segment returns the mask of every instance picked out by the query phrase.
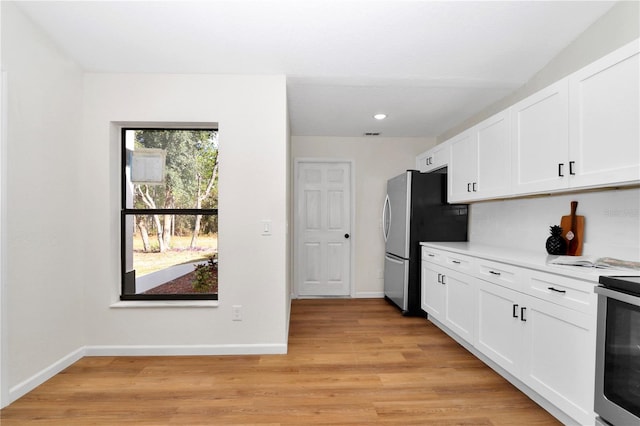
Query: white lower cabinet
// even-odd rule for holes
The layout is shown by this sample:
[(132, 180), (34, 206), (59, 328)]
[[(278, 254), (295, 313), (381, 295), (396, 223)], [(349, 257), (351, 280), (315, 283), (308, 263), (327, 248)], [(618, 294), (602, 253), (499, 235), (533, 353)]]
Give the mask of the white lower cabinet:
[(421, 306), (423, 310), (446, 326), (469, 343), (473, 343), (475, 310), (475, 288), (472, 277), (428, 262), (422, 261), (422, 301)]
[(444, 321), (445, 297), (445, 288), (441, 281), (442, 274), (440, 268), (432, 263), (423, 261), (421, 263), (421, 308), (429, 315), (440, 321)]
[(464, 272), (452, 270), (444, 266), (450, 256), (447, 252), (437, 253), (422, 263), (422, 308), (448, 331), (469, 342), (473, 348), (554, 406), (577, 424), (592, 425), (595, 419), (593, 404), (595, 374), (596, 298), (592, 283), (517, 266), (464, 256), (469, 261)]
[(454, 271), (448, 270), (443, 276), (445, 291), (445, 315), (444, 324), (469, 343), (473, 342), (476, 299), (474, 281), (471, 277)]
[(596, 319), (592, 316), (526, 295), (522, 301), (526, 308), (523, 332), (523, 348), (522, 367), (520, 375), (522, 381), (582, 425), (593, 424), (595, 417), (593, 407), (595, 372), (595, 357)]
[(510, 373), (517, 376), (521, 365), (523, 332), (520, 317), (520, 294), (510, 289), (478, 279), (477, 320), (477, 332), (474, 346), (490, 359)]
[(489, 358), (581, 424), (594, 423), (593, 404), (595, 353), (595, 319), (591, 316), (479, 279), (478, 288), (477, 334), (474, 346)]

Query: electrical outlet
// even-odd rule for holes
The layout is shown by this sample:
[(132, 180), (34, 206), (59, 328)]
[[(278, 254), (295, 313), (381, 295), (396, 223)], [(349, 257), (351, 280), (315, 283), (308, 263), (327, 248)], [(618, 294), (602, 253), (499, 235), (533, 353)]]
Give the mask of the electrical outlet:
[(240, 305), (233, 305), (232, 308), (232, 320), (235, 321), (242, 321), (242, 312), (241, 310), (242, 306)]

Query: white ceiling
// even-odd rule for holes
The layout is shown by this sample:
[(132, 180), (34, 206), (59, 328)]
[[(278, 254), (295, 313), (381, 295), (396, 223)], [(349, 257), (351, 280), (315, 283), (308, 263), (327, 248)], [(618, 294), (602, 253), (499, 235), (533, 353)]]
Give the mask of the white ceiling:
[[(18, 6), (85, 70), (95, 72), (286, 74), (292, 135), (359, 136), (366, 132), (380, 132), (384, 136), (437, 136), (521, 86), (588, 27), (611, 8), (615, 2), (574, 1), (526, 1), (492, 2), (373, 0), (285, 0), (175, 1), (71, 1), (17, 2)], [(378, 112), (388, 113), (388, 119), (377, 123), (371, 116)]]

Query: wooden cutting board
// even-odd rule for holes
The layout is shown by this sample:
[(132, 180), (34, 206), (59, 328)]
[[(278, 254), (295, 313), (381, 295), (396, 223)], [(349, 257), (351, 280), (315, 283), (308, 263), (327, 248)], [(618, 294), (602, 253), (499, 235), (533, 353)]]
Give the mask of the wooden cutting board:
[[(576, 213), (578, 202), (573, 200), (571, 203), (571, 214), (566, 216), (562, 216), (560, 225), (562, 229), (562, 235), (567, 241), (567, 255), (577, 256), (582, 255), (582, 249), (584, 237), (584, 228), (585, 220), (584, 216), (578, 216)], [(571, 239), (571, 234), (568, 233), (570, 232), (574, 235)]]

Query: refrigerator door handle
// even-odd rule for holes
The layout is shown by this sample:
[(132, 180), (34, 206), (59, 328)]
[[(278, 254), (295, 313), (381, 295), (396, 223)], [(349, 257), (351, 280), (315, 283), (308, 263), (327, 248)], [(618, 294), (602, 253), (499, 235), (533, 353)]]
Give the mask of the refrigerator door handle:
[[(388, 239), (391, 220), (390, 201), (387, 193), (384, 203), (382, 213), (382, 227), (383, 237), (386, 244)], [(388, 215), (388, 220), (386, 219)]]
[(405, 260), (394, 255), (386, 254), (385, 253), (385, 258), (390, 262), (402, 265), (403, 264)]

